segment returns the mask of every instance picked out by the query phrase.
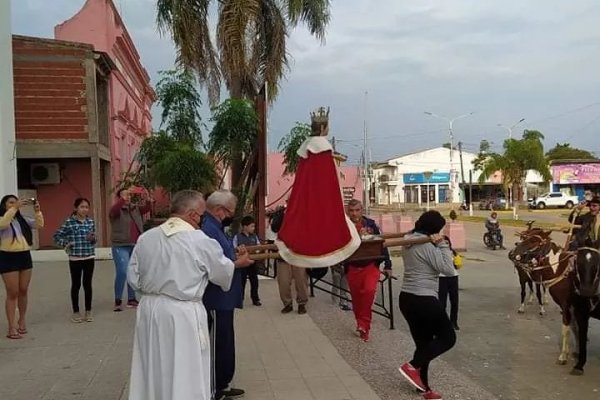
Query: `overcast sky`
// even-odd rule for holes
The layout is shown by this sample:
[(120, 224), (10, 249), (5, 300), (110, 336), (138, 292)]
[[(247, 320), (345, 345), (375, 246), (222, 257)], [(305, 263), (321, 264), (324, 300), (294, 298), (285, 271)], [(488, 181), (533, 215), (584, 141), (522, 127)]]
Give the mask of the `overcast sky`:
[[(306, 121), (311, 110), (319, 105), (331, 106), (331, 134), (339, 140), (339, 149), (349, 155), (352, 162), (358, 162), (362, 146), (363, 124), (366, 114), (372, 160), (383, 160), (393, 156), (440, 145), (448, 140), (447, 123), (424, 114), (428, 111), (451, 118), (471, 112), (475, 114), (454, 123), (454, 137), (464, 143), (465, 150), (476, 151), (481, 138), (489, 139), (497, 149), (508, 133), (497, 124), (511, 125), (525, 117), (525, 122), (513, 131), (519, 136), (523, 128), (540, 130), (545, 136), (547, 149), (557, 142), (568, 142), (575, 146), (600, 153), (600, 53), (597, 49), (600, 42), (600, 0), (437, 0), (332, 0), (332, 18), (324, 46), (302, 29), (293, 32), (288, 40), (293, 65), (281, 87), (280, 96), (270, 111), (269, 144), (275, 148), (279, 140), (297, 121)], [(158, 70), (173, 68), (174, 50), (168, 38), (160, 38), (155, 29), (155, 0), (115, 0), (147, 70), (155, 83)], [(72, 16), (83, 4), (85, 0), (12, 0), (13, 33), (52, 38), (54, 26)]]

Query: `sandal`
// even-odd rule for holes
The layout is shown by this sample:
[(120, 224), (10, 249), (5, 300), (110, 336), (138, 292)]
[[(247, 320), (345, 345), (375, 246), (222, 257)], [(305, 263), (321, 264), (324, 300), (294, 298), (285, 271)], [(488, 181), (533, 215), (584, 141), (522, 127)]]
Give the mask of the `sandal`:
[(20, 335), (24, 335), (28, 333), (27, 328), (18, 328), (17, 331)]
[(23, 337), (17, 332), (10, 333), (10, 332), (5, 336), (9, 339), (22, 339)]

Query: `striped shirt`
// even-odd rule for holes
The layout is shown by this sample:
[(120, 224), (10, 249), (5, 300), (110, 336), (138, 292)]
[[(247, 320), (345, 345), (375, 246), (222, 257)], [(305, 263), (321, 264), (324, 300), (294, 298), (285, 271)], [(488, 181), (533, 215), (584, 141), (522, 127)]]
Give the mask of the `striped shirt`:
[(87, 238), (90, 233), (95, 235), (95, 223), (93, 219), (87, 217), (83, 220), (78, 219), (76, 216), (70, 216), (55, 233), (53, 236), (54, 241), (57, 245), (66, 249), (68, 244), (73, 244), (70, 248), (67, 249), (69, 256), (79, 258), (87, 258), (95, 256), (95, 239), (91, 241)]

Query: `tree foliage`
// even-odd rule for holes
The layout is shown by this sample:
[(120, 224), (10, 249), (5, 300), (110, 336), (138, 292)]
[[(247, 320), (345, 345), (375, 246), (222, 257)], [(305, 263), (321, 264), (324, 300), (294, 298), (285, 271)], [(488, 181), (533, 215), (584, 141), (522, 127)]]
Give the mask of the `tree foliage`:
[(206, 154), (186, 144), (177, 144), (175, 149), (164, 153), (152, 169), (152, 173), (154, 181), (157, 185), (162, 187), (171, 193), (186, 189), (191, 189), (200, 191), (206, 193), (214, 190), (217, 178), (213, 162), (209, 158)]
[(199, 112), (201, 104), (201, 97), (195, 85), (193, 74), (188, 70), (181, 69), (177, 70), (160, 71), (161, 77), (156, 86), (156, 90), (158, 101), (163, 108), (160, 127), (165, 129), (168, 134), (174, 137), (177, 141), (188, 144), (193, 147), (199, 147), (203, 144), (201, 128), (203, 126)]
[(515, 194), (520, 192), (528, 170), (533, 170), (538, 172), (545, 181), (550, 181), (552, 177), (547, 161), (544, 155), (542, 139), (545, 137), (539, 131), (525, 130), (522, 139), (508, 139), (504, 141), (502, 154), (492, 152), (486, 153), (480, 152), (479, 156), (474, 162), (474, 168), (482, 171), (479, 177), (479, 182), (482, 183), (496, 172), (501, 170), (503, 179), (503, 186), (507, 189), (512, 186)]
[(216, 162), (222, 164), (223, 168), (231, 166), (235, 161), (239, 161), (242, 166), (246, 164), (251, 158), (257, 145), (258, 129), (258, 116), (253, 106), (252, 102), (242, 99), (228, 99), (217, 107), (213, 109), (213, 114), (211, 120), (214, 124), (213, 128), (209, 135), (208, 149), (209, 153), (213, 156)]
[(294, 174), (297, 168), (299, 159), (297, 152), (302, 144), (311, 134), (311, 128), (309, 124), (298, 122), (296, 122), (296, 125), (292, 128), (288, 134), (281, 139), (278, 145), (278, 149), (283, 153), (285, 166), (284, 174)]
[(571, 147), (570, 143), (557, 143), (555, 147), (551, 149), (546, 153), (546, 157), (548, 161), (557, 160), (596, 160), (597, 158), (591, 153), (589, 151)]
[[(179, 62), (196, 73), (200, 82), (207, 87), (211, 104), (218, 103), (222, 78), (233, 98), (252, 98), (264, 83), (268, 83), (270, 99), (275, 99), (278, 84), (283, 77), (288, 66), (287, 36), (290, 30), (300, 24), (305, 24), (312, 35), (323, 41), (330, 18), (330, 0), (157, 0), (157, 21), (160, 32), (170, 34), (176, 46)], [(209, 21), (209, 10), (213, 4), (217, 6), (217, 20), (215, 36), (211, 36), (211, 25)], [(216, 38), (213, 45), (212, 37)]]

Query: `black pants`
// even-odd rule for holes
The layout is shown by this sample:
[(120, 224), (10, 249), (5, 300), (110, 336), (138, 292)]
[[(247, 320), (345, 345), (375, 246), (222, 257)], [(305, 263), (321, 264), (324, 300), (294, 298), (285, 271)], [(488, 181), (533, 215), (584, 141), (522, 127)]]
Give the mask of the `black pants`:
[(254, 264), (249, 267), (243, 269), (241, 277), (242, 280), (243, 296), (245, 299), (245, 289), (247, 280), (251, 281), (250, 282), (250, 295), (253, 302), (257, 302), (260, 301), (258, 290), (259, 285), (258, 276), (258, 265)]
[(220, 311), (218, 310), (214, 312), (215, 317), (215, 321), (212, 320), (210, 312), (209, 315), (209, 328), (214, 322), (214, 333), (215, 341), (214, 358), (215, 372), (214, 370), (216, 398), (219, 399), (223, 392), (229, 385), (233, 378), (235, 371), (235, 345), (234, 322), (234, 310), (230, 310)]
[(409, 363), (415, 368), (420, 369), (420, 373), (423, 384), (429, 389), (428, 374), (428, 369), (430, 362), (453, 347), (456, 341), (456, 335), (451, 323), (446, 313), (438, 299), (432, 296), (419, 296), (403, 292), (400, 293), (399, 302), (400, 309), (409, 326), (411, 334), (416, 346), (413, 358)]
[(91, 311), (92, 305), (92, 281), (95, 263), (95, 259), (80, 260), (70, 260), (69, 264), (71, 279), (71, 301), (74, 314), (80, 312), (79, 305), (79, 293), (82, 283), (83, 283), (85, 303), (85, 311)]
[(450, 320), (453, 324), (458, 325), (458, 319), (459, 295), (458, 276), (453, 277), (439, 277), (439, 290), (438, 297), (443, 309), (446, 310), (448, 296), (450, 301)]

